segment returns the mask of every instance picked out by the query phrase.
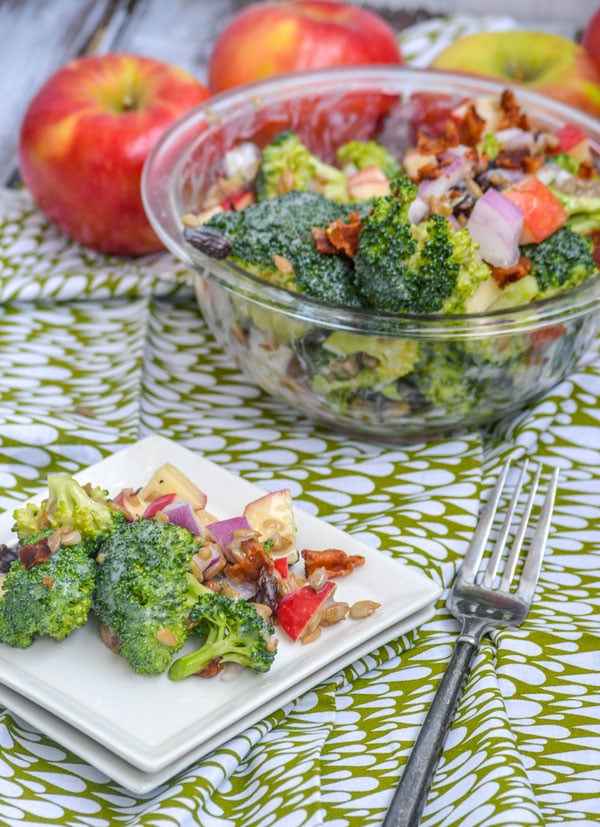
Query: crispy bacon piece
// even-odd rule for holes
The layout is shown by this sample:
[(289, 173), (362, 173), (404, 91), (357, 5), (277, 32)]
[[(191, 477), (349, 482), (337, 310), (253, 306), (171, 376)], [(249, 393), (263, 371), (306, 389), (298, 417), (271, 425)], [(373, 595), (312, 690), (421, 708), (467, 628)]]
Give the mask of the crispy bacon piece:
[(524, 277), (531, 270), (531, 260), (524, 256), (520, 256), (518, 263), (510, 267), (504, 267), (491, 266), (492, 275), (499, 287), (503, 288), (508, 284), (516, 281)]
[(486, 122), (477, 112), (475, 107), (472, 103), (467, 109), (464, 117), (458, 126), (458, 134), (460, 143), (470, 147), (475, 147), (482, 138)]
[(515, 95), (513, 91), (509, 89), (505, 89), (502, 94), (500, 100), (500, 104), (503, 114), (498, 128), (503, 129), (515, 126), (527, 131), (530, 127), (527, 115), (521, 109), (517, 103)]
[(232, 564), (228, 566), (227, 571), (228, 577), (235, 582), (247, 581), (258, 582), (260, 576), (265, 572), (270, 574), (273, 570), (273, 563), (271, 559), (265, 552), (262, 544), (255, 538), (241, 541), (240, 548), (243, 558), (237, 563)]
[(578, 173), (578, 177), (587, 180), (594, 178), (596, 171), (594, 165), (589, 161), (582, 161), (579, 166)]
[(456, 146), (460, 143), (458, 128), (453, 120), (450, 119), (446, 121), (443, 134), (434, 136), (429, 136), (419, 130), (417, 137), (417, 148), (419, 153), (427, 155), (438, 155), (450, 148)]
[(345, 551), (338, 549), (331, 548), (323, 550), (315, 551), (317, 550), (304, 549), (301, 553), (305, 563), (306, 576), (309, 577), (319, 568), (324, 568), (327, 574), (328, 578), (343, 576), (351, 573), (356, 567), (364, 564), (365, 558), (360, 555), (348, 555)]
[(44, 537), (34, 543), (27, 544), (20, 549), (18, 553), (19, 558), (27, 570), (33, 568), (34, 566), (47, 560), (51, 557), (52, 551), (46, 537)]
[(338, 254), (342, 253), (350, 257), (354, 257), (357, 251), (362, 222), (357, 212), (351, 212), (348, 217), (348, 221), (344, 222), (341, 218), (330, 223), (325, 229), (316, 227), (312, 228), (311, 233), (316, 247), (319, 252), (327, 254)]

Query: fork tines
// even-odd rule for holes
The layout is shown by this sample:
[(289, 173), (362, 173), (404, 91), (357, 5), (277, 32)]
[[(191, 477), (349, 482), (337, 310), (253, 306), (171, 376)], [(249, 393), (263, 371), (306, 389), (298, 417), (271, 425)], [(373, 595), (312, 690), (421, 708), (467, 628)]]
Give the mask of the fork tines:
[[(508, 591), (517, 567), (521, 551), (539, 490), (543, 467), (537, 464), (529, 489), (523, 502), (522, 494), (527, 478), (529, 460), (525, 459), (521, 468), (502, 522), (495, 536), (490, 558), (481, 581), (483, 588), (492, 589), (500, 577), (498, 586), (501, 591)], [(558, 481), (559, 469), (555, 468), (551, 475), (530, 542), (518, 588), (517, 595), (528, 602), (532, 599), (542, 562), (548, 536)], [(496, 522), (500, 504), (511, 467), (510, 459), (502, 469), (482, 513), (476, 530), (466, 555), (460, 574), (461, 581), (474, 583)], [(511, 533), (511, 527), (514, 531), (508, 555), (500, 575), (499, 570)]]

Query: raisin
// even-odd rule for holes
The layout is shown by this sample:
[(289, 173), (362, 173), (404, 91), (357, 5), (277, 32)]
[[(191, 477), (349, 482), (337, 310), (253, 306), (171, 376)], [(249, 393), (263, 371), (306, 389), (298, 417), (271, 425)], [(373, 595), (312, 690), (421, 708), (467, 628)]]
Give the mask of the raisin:
[(216, 259), (223, 259), (230, 255), (232, 251), (232, 246), (228, 239), (221, 234), (217, 230), (203, 226), (196, 227), (186, 227), (183, 234), (186, 241), (194, 247), (209, 256)]

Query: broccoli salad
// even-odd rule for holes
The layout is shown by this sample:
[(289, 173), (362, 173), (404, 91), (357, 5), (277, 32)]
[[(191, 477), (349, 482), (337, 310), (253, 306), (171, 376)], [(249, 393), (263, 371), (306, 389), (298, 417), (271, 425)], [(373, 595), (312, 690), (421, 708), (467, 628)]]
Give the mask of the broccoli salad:
[[(411, 140), (392, 154), (389, 125), (383, 127), (381, 140), (354, 140), (339, 146), (334, 161), (321, 160), (293, 130), (282, 131), (262, 148), (245, 141), (225, 154), (220, 174), (212, 182), (197, 210), (182, 217), (185, 241), (212, 258), (229, 260), (271, 283), (332, 305), (388, 314), (449, 315), (508, 311), (577, 287), (597, 273), (600, 256), (600, 181), (589, 142), (580, 128), (570, 123), (552, 131), (534, 123), (508, 89), (497, 98), (466, 99), (448, 109), (442, 95), (437, 112), (435, 96), (411, 119)], [(244, 339), (237, 352), (248, 367), (252, 351), (276, 350), (269, 337), (287, 352), (273, 355), (273, 377), (265, 376), (265, 368), (249, 366), (251, 373), (261, 372), (260, 382), (296, 403), (300, 395), (313, 394), (316, 410), (324, 396), (330, 417), (352, 420), (356, 411), (372, 422), (435, 411), (440, 416), (467, 417), (482, 399), (488, 413), (508, 407), (519, 385), (529, 383), (528, 368), (548, 358), (547, 377), (564, 358), (557, 340), (568, 351), (572, 343), (559, 325), (539, 337), (505, 337), (492, 344), (483, 339), (450, 342), (438, 347), (409, 338), (387, 339), (288, 323), (286, 330), (258, 307), (231, 321), (233, 338)]]
[[(349, 604), (334, 598), (337, 577), (351, 573), (365, 558), (338, 549), (298, 549), (290, 490), (281, 489), (248, 503), (242, 513), (219, 521), (209, 512), (205, 493), (169, 462), (159, 467), (140, 490), (124, 489), (113, 497), (100, 487), (84, 486), (66, 473), (48, 476), (48, 496), (39, 503), (29, 503), (14, 510), (15, 547), (3, 546), (0, 603), (0, 643), (27, 649), (41, 635), (61, 641), (86, 624), (92, 612), (99, 619), (101, 639), (137, 673), (148, 675), (166, 674), (174, 682), (192, 675), (214, 677), (230, 662), (262, 674), (271, 668), (278, 647), (277, 628), (291, 641), (311, 642), (320, 635), (322, 627), (350, 618), (367, 618), (379, 605), (366, 599)], [(192, 649), (177, 657), (187, 640), (195, 644)]]

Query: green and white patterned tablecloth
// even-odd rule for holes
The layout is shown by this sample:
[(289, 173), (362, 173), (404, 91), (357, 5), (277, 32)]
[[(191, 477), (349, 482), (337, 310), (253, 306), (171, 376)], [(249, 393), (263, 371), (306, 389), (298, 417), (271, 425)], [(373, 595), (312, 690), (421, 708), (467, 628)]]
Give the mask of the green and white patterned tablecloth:
[[(563, 470), (548, 552), (535, 603), (524, 626), (486, 638), (475, 664), (424, 813), (422, 825), (591, 825), (600, 822), (600, 356), (596, 343), (577, 372), (513, 422), (487, 434), (475, 433), (427, 445), (388, 447), (352, 441), (316, 426), (258, 390), (216, 345), (196, 307), (184, 270), (166, 253), (135, 262), (103, 259), (70, 244), (39, 215), (24, 192), (2, 191), (0, 201), (0, 507), (39, 488), (49, 471), (76, 471), (148, 434), (161, 433), (267, 489), (290, 486), (297, 504), (424, 572), (448, 588), (474, 527), (480, 496), (508, 455), (532, 455)], [(434, 617), (420, 628), (364, 657), (248, 730), (152, 793), (136, 797), (5, 709), (0, 709), (0, 825), (66, 825), (75, 826), (150, 825), (360, 827), (379, 824), (451, 652), (458, 628), (439, 599)]]

